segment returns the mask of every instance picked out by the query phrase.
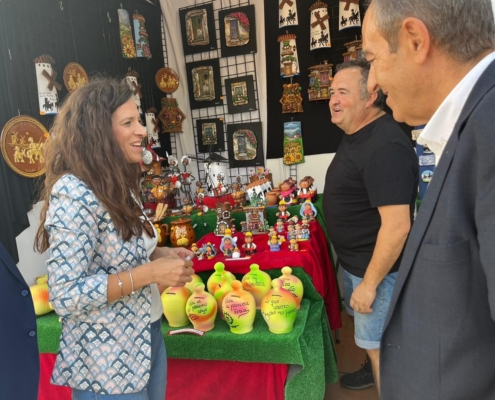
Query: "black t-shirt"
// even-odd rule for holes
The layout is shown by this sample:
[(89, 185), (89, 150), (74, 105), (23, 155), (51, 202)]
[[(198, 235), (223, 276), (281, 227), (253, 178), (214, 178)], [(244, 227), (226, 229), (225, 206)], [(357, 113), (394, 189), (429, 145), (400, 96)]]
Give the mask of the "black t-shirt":
[[(353, 134), (344, 136), (334, 158), (327, 171), (324, 192), (323, 207), (327, 231), (343, 268), (355, 276), (363, 277), (372, 256), (381, 222), (381, 218), (377, 206), (409, 204), (412, 222), (418, 184), (418, 161), (410, 140), (390, 115), (385, 114)], [(390, 271), (394, 272), (398, 270), (401, 256)]]

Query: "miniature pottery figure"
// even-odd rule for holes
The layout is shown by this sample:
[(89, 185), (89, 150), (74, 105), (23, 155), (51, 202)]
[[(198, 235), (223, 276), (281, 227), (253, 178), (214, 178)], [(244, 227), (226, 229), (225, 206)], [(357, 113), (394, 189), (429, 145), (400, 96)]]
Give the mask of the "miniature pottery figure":
[(310, 176), (307, 176), (300, 180), (299, 184), (300, 190), (299, 188), (298, 195), (299, 203), (303, 203), (307, 200), (308, 200), (314, 203), (317, 199), (317, 196), (316, 191), (313, 186), (314, 179)]
[(194, 257), (197, 257), (199, 260), (203, 253), (202, 254), (202, 249), (198, 248), (197, 244), (195, 243), (193, 243), (190, 249), (194, 254)]
[(237, 259), (241, 258), (241, 254), (239, 249), (237, 248), (239, 247), (235, 247), (234, 251), (233, 249), (232, 257), (233, 259)]
[(202, 253), (199, 259), (202, 260), (204, 256), (205, 257), (209, 260), (215, 257), (216, 255), (216, 250), (214, 244), (213, 244), (209, 242), (203, 245)]
[(169, 287), (162, 293), (161, 298), (163, 308), (163, 312), (168, 322), (171, 327), (181, 327), (187, 325), (189, 321), (186, 311), (186, 304), (192, 292), (186, 287)]
[(301, 217), (305, 217), (310, 219), (310, 221), (314, 221), (316, 216), (317, 216), (317, 211), (315, 207), (311, 202), (310, 200), (306, 200), (301, 206), (300, 213)]
[(191, 224), (191, 219), (187, 218), (186, 219), (181, 218), (171, 221), (172, 226), (171, 230), (170, 239), (172, 246), (177, 247), (187, 247), (191, 244), (195, 242), (196, 238), (195, 232)]
[(259, 310), (261, 307), (261, 300), (271, 288), (271, 278), (269, 274), (259, 269), (259, 264), (252, 264), (250, 267), (250, 272), (244, 275), (242, 279), (242, 285), (245, 290), (251, 293), (254, 297), (256, 301), (256, 306)]
[(280, 186), (281, 190), (280, 199), (285, 201), (284, 202), (288, 205), (295, 204), (297, 204), (297, 187), (295, 181), (291, 178), (287, 178), (289, 179), (284, 180)]
[(276, 229), (278, 233), (283, 233), (285, 230), (284, 223), (282, 219), (278, 219), (276, 223)]
[(201, 283), (198, 283), (194, 288), (194, 292), (189, 298), (186, 305), (186, 313), (194, 328), (205, 332), (213, 330), (218, 307), (216, 300), (212, 295), (204, 290), (205, 286)]
[(292, 251), (299, 251), (299, 246), (296, 238), (292, 238), (290, 239), (289, 240), (289, 250)]
[(225, 271), (225, 265), (221, 262), (217, 262), (214, 266), (214, 270), (215, 270), (209, 278), (207, 282), (207, 288), (209, 293), (213, 294), (216, 290), (217, 286), (221, 282), (222, 278), (222, 272), (227, 272), (230, 276), (232, 281), (236, 279), (236, 277), (231, 273), (227, 271)]
[(280, 251), (281, 243), (280, 239), (275, 235), (274, 235), (272, 236), (271, 236), (269, 241), (268, 242), (269, 248), (270, 246), (270, 251)]
[(245, 237), (245, 243), (241, 246), (244, 250), (245, 254), (245, 256), (250, 258), (252, 255), (256, 253), (256, 245), (253, 241), (252, 233), (250, 232), (246, 232)]
[(232, 290), (223, 298), (222, 307), (224, 317), (229, 326), (232, 333), (239, 334), (244, 334), (252, 331), (256, 313), (256, 302), (254, 297), (250, 292), (243, 290), (241, 282), (237, 280), (232, 282)]
[(300, 279), (293, 275), (292, 274), (292, 269), (289, 267), (285, 267), (281, 269), (282, 275), (278, 278), (283, 281), (283, 288), (288, 290), (293, 295), (296, 300), (297, 306), (299, 310), (301, 301), (303, 297), (304, 289), (303, 285)]
[(287, 204), (284, 200), (280, 200), (278, 210), (279, 208), (279, 212), (276, 213), (277, 218), (282, 220), (283, 222), (287, 222), (287, 221), (290, 216), (290, 212), (287, 211)]
[(185, 284), (185, 287), (189, 289), (192, 294), (194, 292), (194, 288), (197, 283), (203, 283), (203, 281), (199, 275), (195, 274), (193, 274), (192, 276), (191, 274), (192, 281)]
[(232, 257), (233, 250), (235, 249), (236, 245), (237, 237), (235, 238), (234, 239), (231, 235), (231, 230), (227, 228), (226, 230), (225, 228), (225, 234), (221, 241), (220, 248), (220, 249), (226, 257)]
[(261, 305), (261, 312), (269, 328), (270, 332), (277, 334), (289, 333), (293, 328), (297, 313), (297, 305), (296, 300), (290, 292), (282, 287), (283, 281), (279, 279), (274, 279), (272, 282), (272, 289), (263, 297)]

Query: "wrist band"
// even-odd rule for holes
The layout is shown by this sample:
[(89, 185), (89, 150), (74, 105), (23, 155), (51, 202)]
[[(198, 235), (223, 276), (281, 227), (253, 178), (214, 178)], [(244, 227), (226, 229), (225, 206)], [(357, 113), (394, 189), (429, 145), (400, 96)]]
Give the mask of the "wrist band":
[(123, 289), (123, 284), (119, 276), (119, 273), (117, 273), (118, 285), (120, 287), (121, 293), (121, 298), (125, 297), (124, 296)]
[(135, 294), (134, 289), (134, 285), (133, 278), (131, 270), (129, 270), (129, 274), (131, 283), (131, 295), (134, 295)]

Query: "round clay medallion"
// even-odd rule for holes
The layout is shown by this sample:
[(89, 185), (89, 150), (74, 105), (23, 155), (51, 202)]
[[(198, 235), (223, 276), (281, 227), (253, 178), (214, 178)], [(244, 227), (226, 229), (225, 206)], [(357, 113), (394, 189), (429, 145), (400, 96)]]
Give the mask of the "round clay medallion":
[(33, 178), (41, 175), (45, 173), (44, 157), (44, 150), (45, 144), (49, 137), (49, 133), (43, 125), (32, 117), (26, 116), (19, 116), (13, 118), (6, 123), (2, 131), (0, 139), (0, 145), (3, 157), (9, 166), (17, 173), (25, 177)]
[(74, 62), (70, 62), (65, 68), (63, 74), (63, 78), (65, 86), (70, 94), (72, 92), (76, 89), (88, 83), (89, 79), (87, 74), (83, 67), (79, 64)]
[(179, 83), (179, 78), (176, 72), (169, 68), (160, 68), (155, 75), (155, 81), (159, 89), (164, 92), (168, 94), (172, 93), (178, 89)]

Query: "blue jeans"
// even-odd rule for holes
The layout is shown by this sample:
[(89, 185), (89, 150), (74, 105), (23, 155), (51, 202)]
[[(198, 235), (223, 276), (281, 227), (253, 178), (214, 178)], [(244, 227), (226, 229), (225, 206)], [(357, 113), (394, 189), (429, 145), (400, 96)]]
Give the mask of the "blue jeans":
[(111, 395), (98, 394), (92, 391), (85, 391), (77, 389), (72, 389), (72, 400), (160, 400), (164, 400), (165, 396), (167, 377), (167, 365), (166, 352), (162, 333), (161, 332), (161, 318), (151, 324), (151, 365), (150, 378), (145, 389), (139, 392), (124, 394), (109, 394)]
[[(358, 347), (368, 350), (380, 349), (380, 341), (383, 331), (385, 321), (388, 311), (397, 275), (397, 271), (387, 275), (378, 286), (376, 290), (376, 296), (374, 301), (371, 306), (373, 310), (372, 313), (364, 314), (354, 311), (355, 338), (355, 342)], [(352, 290), (354, 290), (363, 279), (353, 275), (344, 270), (345, 278), (349, 279), (352, 283)]]

